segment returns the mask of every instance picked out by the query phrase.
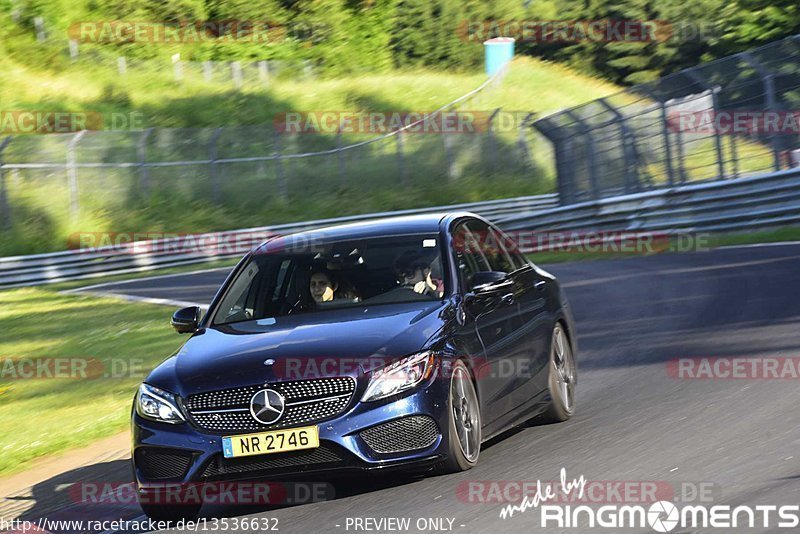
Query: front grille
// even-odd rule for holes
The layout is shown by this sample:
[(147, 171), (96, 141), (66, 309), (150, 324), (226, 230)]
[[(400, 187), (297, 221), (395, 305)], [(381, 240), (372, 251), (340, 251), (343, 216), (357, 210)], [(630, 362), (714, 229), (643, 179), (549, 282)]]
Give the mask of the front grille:
[(183, 477), (188, 469), (192, 458), (192, 453), (187, 451), (141, 447), (135, 450), (135, 458), (136, 466), (139, 470), (144, 478), (148, 480), (156, 480), (179, 479)]
[(311, 450), (281, 453), (250, 457), (227, 459), (222, 456), (217, 456), (205, 469), (202, 476), (207, 479), (220, 476), (241, 475), (266, 471), (276, 471), (288, 469), (295, 471), (302, 466), (329, 464), (335, 464), (343, 461), (342, 455), (332, 448), (324, 445)]
[(373, 451), (380, 453), (396, 453), (427, 448), (435, 442), (439, 434), (438, 427), (435, 421), (430, 417), (422, 415), (405, 417), (369, 428), (360, 432), (360, 436)]
[[(203, 429), (217, 433), (252, 431), (281, 428), (314, 423), (334, 417), (345, 410), (353, 397), (356, 385), (355, 380), (349, 377), (334, 377), (321, 379), (276, 383), (209, 392), (189, 396), (186, 402), (186, 408), (194, 422)], [(276, 422), (270, 425), (264, 425), (253, 418), (250, 412), (250, 401), (255, 393), (266, 388), (272, 389), (283, 395), (286, 403), (284, 415)]]

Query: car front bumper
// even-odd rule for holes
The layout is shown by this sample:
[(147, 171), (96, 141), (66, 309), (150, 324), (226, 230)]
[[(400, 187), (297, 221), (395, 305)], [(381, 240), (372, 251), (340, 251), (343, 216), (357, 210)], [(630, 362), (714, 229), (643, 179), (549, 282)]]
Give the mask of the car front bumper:
[(349, 408), (335, 418), (316, 423), (319, 433), (320, 447), (316, 449), (225, 459), (222, 453), (222, 439), (225, 434), (215, 434), (202, 429), (191, 422), (175, 425), (146, 420), (134, 412), (132, 422), (132, 447), (133, 469), (139, 495), (158, 490), (166, 484), (182, 484), (287, 477), (310, 473), (381, 470), (395, 468), (413, 471), (426, 469), (445, 458), (448, 447), (448, 381), (434, 377), (421, 386), (396, 398), (373, 402), (359, 402), (354, 397)]

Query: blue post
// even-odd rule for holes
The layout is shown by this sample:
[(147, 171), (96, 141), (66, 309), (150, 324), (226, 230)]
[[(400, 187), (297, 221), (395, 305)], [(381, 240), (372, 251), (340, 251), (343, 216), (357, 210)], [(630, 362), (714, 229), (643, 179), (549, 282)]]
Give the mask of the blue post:
[(496, 72), (503, 68), (514, 56), (515, 39), (506, 37), (495, 37), (484, 42), (485, 56), (485, 66), (486, 72), (489, 76), (493, 76)]

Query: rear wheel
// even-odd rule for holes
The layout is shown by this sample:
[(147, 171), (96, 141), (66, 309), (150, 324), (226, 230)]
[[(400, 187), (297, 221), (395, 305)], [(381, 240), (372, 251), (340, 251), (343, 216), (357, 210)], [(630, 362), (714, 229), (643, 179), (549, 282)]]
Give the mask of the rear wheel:
[(463, 471), (471, 468), (477, 463), (480, 452), (481, 440), (481, 418), (480, 407), (470, 373), (462, 361), (458, 361), (453, 366), (449, 390), (448, 411), (449, 450), (447, 459), (439, 466), (438, 471), (444, 473)]
[(561, 324), (557, 323), (553, 330), (550, 353), (548, 387), (551, 399), (550, 405), (541, 418), (540, 422), (551, 423), (560, 422), (568, 420), (574, 412), (575, 404), (575, 389), (577, 382), (577, 365), (566, 334)]

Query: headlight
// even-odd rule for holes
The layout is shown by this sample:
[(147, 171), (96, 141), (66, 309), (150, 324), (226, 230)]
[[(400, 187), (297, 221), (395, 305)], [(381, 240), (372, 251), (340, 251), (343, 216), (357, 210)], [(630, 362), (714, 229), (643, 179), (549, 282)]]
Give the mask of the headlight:
[(369, 384), (361, 400), (364, 402), (378, 400), (413, 388), (431, 375), (434, 365), (434, 352), (426, 351), (402, 359), (385, 367), (373, 371)]
[(143, 418), (155, 421), (176, 424), (185, 422), (185, 418), (179, 409), (174, 395), (158, 388), (143, 383), (141, 384), (137, 395), (135, 404), (137, 413)]

